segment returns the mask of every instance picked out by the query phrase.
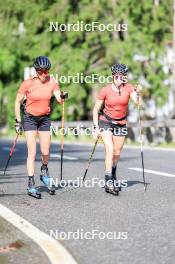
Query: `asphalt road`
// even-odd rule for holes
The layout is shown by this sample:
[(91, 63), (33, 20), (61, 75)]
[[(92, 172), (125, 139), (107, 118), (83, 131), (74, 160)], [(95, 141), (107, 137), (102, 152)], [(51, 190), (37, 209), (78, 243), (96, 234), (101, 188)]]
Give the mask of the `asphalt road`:
[[(95, 236), (95, 239), (78, 239), (76, 237), (60, 241), (73, 256), (78, 263), (85, 264), (93, 263), (98, 264), (102, 263), (105, 264), (164, 264), (162, 263), (174, 264), (175, 254), (175, 180), (174, 169), (175, 151), (163, 151), (150, 149), (144, 150), (145, 164), (146, 169), (165, 173), (166, 175), (146, 173), (146, 179), (149, 183), (146, 194), (144, 191), (142, 181), (142, 174), (138, 171), (131, 170), (128, 168), (140, 168), (140, 154), (139, 149), (132, 148), (124, 149), (121, 158), (118, 169), (118, 178), (128, 180), (128, 187), (123, 189), (118, 197), (107, 194), (97, 185), (93, 188), (68, 188), (56, 190), (56, 195), (50, 196), (43, 187), (42, 192), (42, 200), (37, 200), (26, 195), (26, 188), (27, 184), (25, 163), (26, 161), (26, 149), (25, 142), (19, 142), (5, 177), (3, 176), (2, 171), (9, 152), (9, 147), (13, 143), (4, 139), (0, 141), (0, 167), (1, 171), (0, 180), (0, 203), (6, 206), (27, 220), (42, 231), (51, 234), (64, 234), (70, 234), (70, 232), (81, 232), (83, 237), (88, 232), (93, 233), (94, 231), (99, 234), (101, 231), (101, 237)], [(70, 145), (65, 145), (64, 179), (74, 180), (78, 177), (82, 177), (86, 166), (86, 161), (92, 149), (92, 146)], [(104, 152), (102, 146), (98, 146), (94, 158), (87, 175), (87, 179), (97, 178), (104, 179)], [(49, 166), (50, 173), (54, 179), (58, 178), (60, 174), (60, 162), (59, 158), (60, 150), (60, 145), (53, 143), (51, 150), (51, 160)], [(40, 161), (39, 146), (36, 162), (36, 177), (38, 186), (42, 185), (39, 180)], [(33, 251), (33, 259), (37, 258), (40, 262), (47, 261), (38, 247), (40, 254), (36, 255), (36, 250)], [(110, 232), (115, 233), (115, 239), (103, 238)], [(19, 259), (18, 264), (24, 263), (19, 252)], [(2, 236), (0, 242), (4, 243)], [(18, 233), (18, 240), (20, 236)]]

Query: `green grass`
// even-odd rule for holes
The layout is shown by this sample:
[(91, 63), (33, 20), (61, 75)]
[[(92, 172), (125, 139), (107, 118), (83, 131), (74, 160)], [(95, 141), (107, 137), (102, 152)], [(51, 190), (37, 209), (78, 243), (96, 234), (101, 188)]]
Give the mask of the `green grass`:
[[(68, 134), (70, 135), (66, 135), (64, 141), (70, 143), (93, 143), (94, 141), (93, 137), (91, 136), (83, 135), (85, 134), (78, 136), (78, 137), (72, 134)], [(165, 141), (165, 143), (157, 144), (152, 143), (148, 145), (144, 145), (144, 146), (157, 147), (171, 148), (175, 148), (175, 142), (166, 143)], [(10, 130), (9, 129), (8, 134), (2, 134), (0, 131), (0, 137), (7, 137), (13, 139), (14, 139), (16, 135), (15, 130)], [(126, 139), (125, 144), (125, 145), (132, 146), (140, 146), (140, 142), (132, 141), (130, 139)], [(54, 135), (54, 134), (51, 136), (52, 140), (60, 142), (61, 140), (61, 135)], [(20, 137), (20, 138), (25, 139), (25, 137), (24, 132)]]
[(162, 143), (158, 145), (155, 146), (157, 147), (162, 147), (171, 148), (175, 148), (175, 142), (171, 142), (173, 143)]

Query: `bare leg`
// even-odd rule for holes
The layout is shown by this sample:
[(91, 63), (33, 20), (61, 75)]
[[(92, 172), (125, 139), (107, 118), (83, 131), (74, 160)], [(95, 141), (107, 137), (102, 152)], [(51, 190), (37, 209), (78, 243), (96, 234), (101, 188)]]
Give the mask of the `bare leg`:
[(41, 155), (42, 163), (46, 165), (48, 164), (50, 153), (50, 144), (51, 140), (50, 131), (38, 131), (40, 143)]
[(113, 167), (116, 167), (119, 159), (120, 157), (121, 152), (124, 144), (125, 138), (124, 136), (113, 136), (113, 143), (114, 147), (113, 158)]
[(102, 138), (105, 148), (106, 155), (105, 159), (105, 163), (106, 171), (107, 172), (111, 173), (112, 172), (113, 158), (113, 142), (112, 137), (113, 137), (111, 132), (107, 131), (106, 131), (102, 133), (101, 134)]
[(33, 176), (34, 174), (35, 161), (36, 153), (36, 141), (37, 131), (26, 131), (25, 134), (27, 143), (28, 153), (27, 162), (27, 166), (28, 176)]

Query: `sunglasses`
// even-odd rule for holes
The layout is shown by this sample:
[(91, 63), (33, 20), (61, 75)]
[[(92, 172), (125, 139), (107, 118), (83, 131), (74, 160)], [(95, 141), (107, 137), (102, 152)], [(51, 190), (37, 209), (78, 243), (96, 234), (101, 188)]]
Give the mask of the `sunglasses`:
[(118, 80), (123, 80), (124, 78), (124, 76), (122, 75), (117, 75), (113, 77), (117, 80), (120, 79)]
[(42, 75), (47, 75), (49, 71), (47, 70), (39, 70), (38, 69), (37, 74)]

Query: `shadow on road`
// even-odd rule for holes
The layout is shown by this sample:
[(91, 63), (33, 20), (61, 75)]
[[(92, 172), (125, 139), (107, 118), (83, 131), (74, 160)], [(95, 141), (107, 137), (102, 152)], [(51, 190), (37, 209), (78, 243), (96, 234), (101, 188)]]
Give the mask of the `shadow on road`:
[(0, 193), (0, 197), (5, 197), (3, 196), (10, 197), (19, 196), (23, 196), (27, 194), (25, 193), (19, 193), (11, 194), (5, 193), (6, 192), (2, 190), (3, 192), (3, 193)]
[(8, 175), (4, 175), (6, 176), (2, 175), (4, 176), (0, 175), (0, 180), (4, 180), (4, 179), (8, 180), (16, 178), (22, 179), (20, 178), (26, 178), (26, 176), (16, 176), (19, 175), (24, 175), (24, 173), (22, 174), (11, 174), (10, 172), (10, 176)]
[(13, 183), (17, 183), (22, 181), (0, 181), (0, 184)]
[[(144, 185), (143, 181), (133, 181), (135, 180), (131, 181), (129, 181), (131, 180), (127, 181), (127, 188), (130, 187), (134, 186), (132, 185), (140, 184)], [(147, 183), (147, 185), (150, 185), (152, 183)]]

